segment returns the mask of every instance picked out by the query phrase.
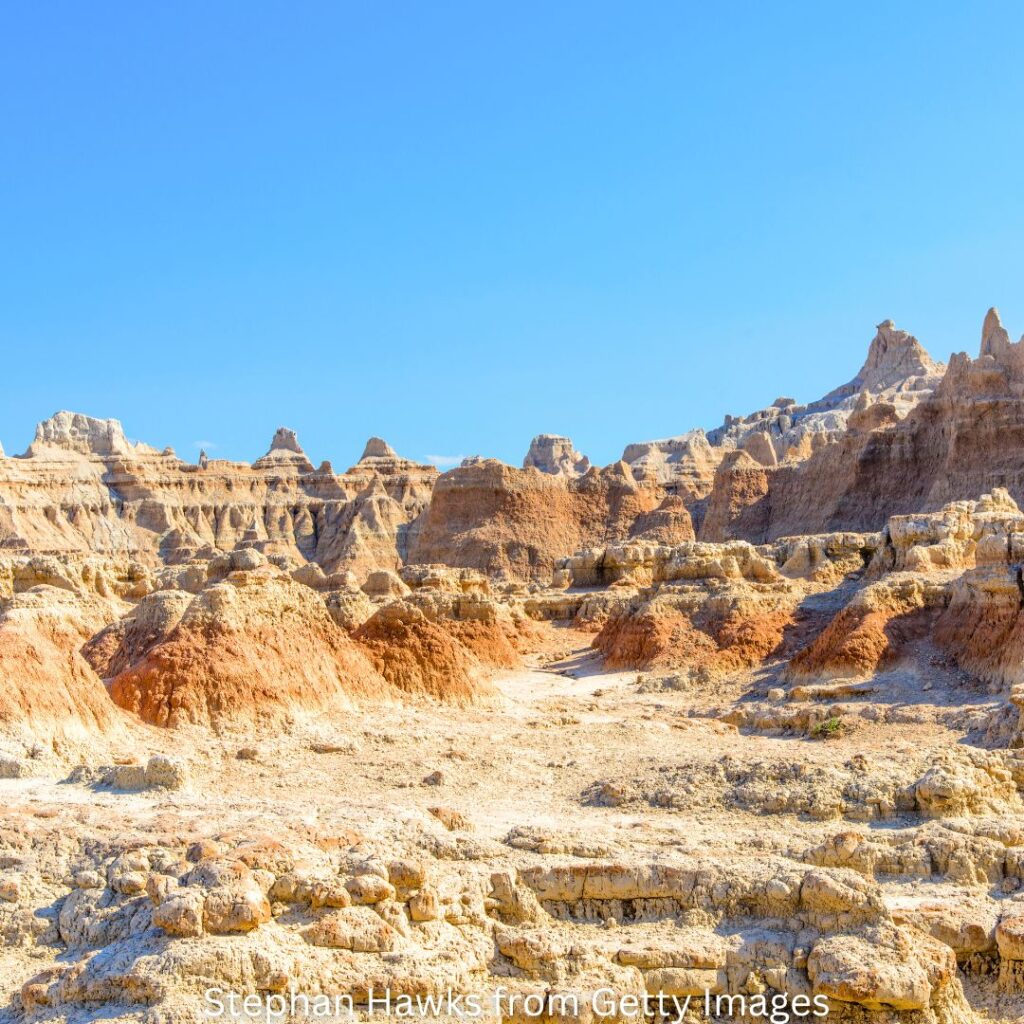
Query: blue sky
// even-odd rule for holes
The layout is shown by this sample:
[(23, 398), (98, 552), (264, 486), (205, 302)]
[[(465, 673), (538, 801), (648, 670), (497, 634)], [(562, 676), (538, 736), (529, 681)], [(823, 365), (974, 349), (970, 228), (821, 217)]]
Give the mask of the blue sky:
[(430, 3), (185, 3), (8, 4), (0, 15), (0, 439), (9, 453), (25, 449), (35, 421), (63, 407), (122, 419), (128, 434), (194, 458), (202, 440), (220, 457), (256, 458), (280, 423), (295, 428), (311, 457), (351, 465), (369, 434), (381, 434), (410, 457), (483, 453), (519, 462), (534, 432), (568, 432), (596, 462), (613, 461), (627, 442), (713, 425), (786, 394), (809, 401), (856, 372), (877, 322), (891, 316), (939, 357), (977, 347), (984, 310), (998, 304), (1014, 338), (1024, 329), (1021, 259), (1024, 219), (1021, 38), (1024, 7), (1013, 3)]

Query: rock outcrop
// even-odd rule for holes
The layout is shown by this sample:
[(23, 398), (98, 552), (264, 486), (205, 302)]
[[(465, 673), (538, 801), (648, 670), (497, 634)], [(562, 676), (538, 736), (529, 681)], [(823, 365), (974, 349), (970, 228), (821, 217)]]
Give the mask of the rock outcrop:
[(300, 474), (313, 472), (314, 467), (299, 444), (296, 433), (289, 429), (280, 426), (275, 433), (268, 452), (253, 464), (253, 469), (266, 470), (290, 470)]
[(130, 457), (134, 454), (155, 454), (155, 450), (130, 444), (126, 438), (120, 422), (114, 419), (103, 420), (67, 411), (60, 411), (48, 420), (40, 422), (37, 426), (34, 440), (25, 454), (25, 458), (62, 458), (68, 453), (105, 458)]
[(574, 551), (610, 537), (626, 538), (638, 516), (654, 511), (663, 497), (656, 485), (641, 485), (623, 462), (600, 470), (593, 468), (583, 476), (575, 479), (513, 468), (493, 460), (488, 460), (451, 471), (440, 477), (410, 550), (410, 561), (478, 569), (492, 575), (549, 579), (556, 562)]
[[(878, 529), (891, 515), (935, 511), (952, 501), (969, 499), (1003, 486), (1016, 501), (1024, 498), (1024, 467), (1016, 454), (1024, 437), (1024, 401), (1021, 396), (1024, 367), (1019, 344), (1010, 343), (994, 309), (985, 319), (981, 355), (973, 360), (963, 353), (954, 356), (933, 391), (915, 389), (915, 383), (933, 380), (930, 372), (879, 394), (894, 407), (875, 429), (846, 430), (799, 462), (787, 462), (765, 472), (765, 485), (750, 492), (749, 506), (735, 490), (726, 510), (714, 519), (715, 537), (739, 536), (758, 542), (786, 535), (846, 529)], [(891, 347), (880, 352), (861, 375), (887, 381), (895, 372)], [(915, 368), (921, 361), (914, 350), (904, 345), (894, 365)]]
[(574, 477), (582, 476), (590, 467), (589, 459), (575, 450), (571, 439), (556, 435), (542, 434), (534, 437), (523, 463), (523, 469), (534, 468), (544, 473)]
[(437, 470), (390, 455), (370, 455), (344, 474), (335, 474), (327, 463), (315, 471), (291, 430), (279, 429), (268, 452), (253, 465), (203, 458), (198, 466), (184, 463), (170, 453), (128, 443), (118, 423), (61, 412), (38, 427), (36, 439), (23, 458), (3, 460), (0, 470), (0, 550), (128, 554), (152, 564), (177, 563), (249, 546), (299, 564), (312, 560), (329, 572), (352, 569), (362, 576), (376, 568), (395, 568), (405, 561), (410, 526), (429, 502)]
[(708, 676), (758, 664), (779, 648), (803, 591), (779, 571), (781, 552), (758, 550), (742, 541), (722, 545), (694, 543), (673, 547), (627, 544), (584, 553), (569, 561), (568, 569), (575, 583), (613, 585), (619, 599), (606, 604), (604, 616), (589, 607), (585, 614), (591, 625), (601, 625), (594, 642), (608, 668), (683, 669)]
[(839, 439), (848, 429), (850, 417), (864, 401), (891, 403), (900, 419), (935, 390), (945, 370), (944, 364), (934, 362), (917, 339), (888, 320), (879, 325), (870, 345), (866, 360), (854, 378), (816, 401), (803, 406), (788, 398), (779, 398), (769, 407), (742, 418), (729, 417), (723, 426), (708, 433), (713, 444), (746, 448), (753, 436), (765, 435), (774, 448), (778, 461), (798, 461), (832, 441)]
[(686, 434), (663, 440), (633, 443), (625, 447), (621, 460), (627, 464), (638, 481), (653, 481), (668, 487), (692, 504), (710, 493), (715, 470), (724, 453), (719, 447), (712, 446), (703, 430), (695, 430)]
[(768, 407), (744, 417), (727, 416), (723, 425), (707, 433), (696, 431), (667, 440), (628, 445), (622, 456), (640, 480), (653, 477), (692, 500), (700, 500), (719, 487), (715, 476), (718, 465), (731, 451), (744, 450), (759, 466), (774, 467), (777, 463), (798, 462), (845, 436), (862, 406), (877, 404), (892, 409), (895, 419), (905, 416), (936, 389), (946, 367), (933, 361), (917, 339), (886, 321), (880, 324), (861, 369), (850, 381), (816, 401), (802, 406), (792, 398), (780, 397)]
[(360, 698), (388, 699), (390, 688), (347, 634), (337, 626), (321, 599), (282, 572), (250, 563), (231, 570), (223, 580), (213, 580), (192, 599), (176, 621), (168, 617), (149, 648), (132, 650), (126, 658), (117, 651), (107, 663), (114, 667), (127, 660), (131, 662), (110, 681), (110, 693), (115, 703), (150, 723), (170, 727), (195, 724), (217, 728), (267, 726), (293, 715), (347, 710)]

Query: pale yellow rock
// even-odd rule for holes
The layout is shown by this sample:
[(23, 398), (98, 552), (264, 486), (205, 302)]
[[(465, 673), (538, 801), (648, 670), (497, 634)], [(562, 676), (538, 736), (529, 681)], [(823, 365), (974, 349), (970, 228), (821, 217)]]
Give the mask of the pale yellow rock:
[(648, 992), (680, 997), (703, 997), (706, 993), (713, 995), (726, 990), (726, 975), (724, 970), (674, 967), (666, 967), (648, 971), (644, 974), (645, 986)]
[(161, 902), (153, 911), (153, 924), (162, 929), (169, 935), (180, 938), (200, 936), (204, 932), (204, 897), (198, 890), (186, 889)]
[(427, 887), (419, 890), (409, 901), (409, 913), (412, 920), (417, 922), (432, 921), (438, 919), (441, 915), (440, 903), (436, 893)]
[(369, 905), (378, 903), (395, 897), (395, 888), (386, 880), (375, 874), (361, 874), (350, 879), (344, 884), (351, 897), (352, 902), (357, 905)]
[(257, 888), (240, 888), (224, 887), (213, 889), (206, 895), (203, 912), (203, 925), (206, 931), (216, 934), (242, 933), (252, 931), (271, 919), (271, 911), (267, 897)]
[(362, 952), (378, 953), (390, 951), (398, 945), (400, 938), (397, 932), (369, 907), (355, 906), (332, 911), (322, 917), (304, 932), (306, 939), (311, 945)]

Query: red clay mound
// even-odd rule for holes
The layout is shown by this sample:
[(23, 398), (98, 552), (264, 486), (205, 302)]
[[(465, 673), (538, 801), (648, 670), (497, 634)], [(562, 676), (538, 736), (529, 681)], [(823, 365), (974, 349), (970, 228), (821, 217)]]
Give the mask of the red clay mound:
[(862, 607), (848, 607), (841, 610), (811, 644), (796, 654), (791, 662), (789, 670), (791, 676), (827, 676), (840, 677), (870, 674), (894, 662), (898, 656), (896, 646), (888, 631), (893, 617), (891, 613), (867, 610)]
[(125, 724), (121, 712), (114, 706), (100, 678), (78, 652), (83, 642), (99, 625), (81, 606), (73, 594), (47, 586), (18, 596), (0, 618), (0, 729), (27, 744), (38, 742), (58, 748), (66, 743), (95, 745), (119, 732)]
[(894, 663), (900, 656), (905, 645), (925, 632), (933, 614), (927, 607), (929, 596), (922, 583), (912, 580), (887, 580), (864, 589), (831, 620), (822, 632), (792, 658), (788, 671), (793, 678), (806, 676), (839, 677), (869, 675)]
[(467, 648), (485, 665), (497, 668), (515, 668), (521, 664), (521, 657), (517, 645), (517, 637), (510, 637), (499, 623), (474, 620), (466, 621), (444, 621), (439, 624), (448, 634)]
[(271, 724), (293, 714), (350, 706), (354, 697), (385, 697), (392, 691), (356, 644), (335, 623), (316, 593), (282, 575), (255, 572), (233, 574), (227, 581), (211, 586), (197, 596), (168, 636), (111, 681), (111, 694), (115, 702), (153, 724), (171, 727), (191, 723), (219, 728), (232, 725)]
[(633, 669), (707, 667), (716, 671), (727, 672), (758, 664), (781, 645), (785, 628), (792, 622), (791, 610), (774, 607), (757, 610), (737, 607), (720, 610), (709, 606), (692, 614), (672, 606), (672, 598), (656, 598), (635, 609), (628, 609), (612, 615), (595, 638), (593, 646), (603, 653), (606, 667), (613, 669)]
[[(494, 664), (494, 660), (507, 657), (504, 648), (497, 643), (492, 631), (497, 628), (484, 623), (462, 622), (432, 622), (415, 606), (397, 602), (382, 608), (354, 633), (354, 637), (366, 651), (377, 670), (393, 685), (407, 694), (424, 695), (458, 703), (470, 703), (491, 691), (481, 677), (481, 660)], [(481, 659), (460, 639), (460, 635), (489, 656)]]
[(180, 590), (157, 591), (142, 599), (129, 614), (106, 627), (90, 639), (82, 648), (82, 654), (98, 675), (104, 678), (114, 677), (130, 667), (147, 653), (152, 647), (166, 639), (181, 620), (194, 598), (193, 594)]

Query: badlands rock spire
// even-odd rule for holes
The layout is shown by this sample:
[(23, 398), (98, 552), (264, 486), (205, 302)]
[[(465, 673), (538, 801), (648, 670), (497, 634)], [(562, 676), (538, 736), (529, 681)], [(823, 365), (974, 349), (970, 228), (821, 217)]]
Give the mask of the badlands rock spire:
[(569, 438), (548, 434), (541, 434), (534, 437), (523, 463), (523, 469), (532, 467), (549, 474), (575, 477), (585, 474), (590, 467), (589, 458), (577, 452)]
[(982, 337), (979, 357), (990, 356), (998, 361), (1006, 356), (1010, 350), (1011, 344), (1008, 333), (1002, 324), (999, 311), (993, 306), (987, 312), (982, 329)]
[(254, 469), (291, 468), (300, 473), (312, 473), (313, 467), (299, 443), (295, 431), (279, 426), (273, 437), (268, 452), (253, 464)]

